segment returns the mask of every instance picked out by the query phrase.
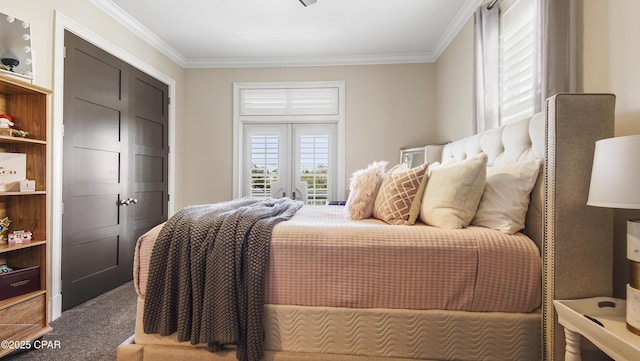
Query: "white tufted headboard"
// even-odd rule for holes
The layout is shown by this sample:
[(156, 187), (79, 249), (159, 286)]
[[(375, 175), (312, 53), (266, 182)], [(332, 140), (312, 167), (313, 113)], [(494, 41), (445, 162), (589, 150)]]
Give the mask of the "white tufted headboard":
[(488, 155), (488, 166), (517, 163), (533, 159), (544, 159), (544, 148), (545, 134), (543, 113), (539, 113), (530, 118), (511, 123), (496, 129), (492, 129), (482, 133), (443, 145), (442, 161), (451, 158), (459, 161), (482, 152)]
[[(545, 160), (545, 114), (541, 112), (531, 117), (515, 122), (468, 137), (442, 145), (442, 155), (440, 161), (445, 161), (452, 158), (456, 161), (460, 161), (481, 153), (488, 154), (488, 166), (519, 163), (534, 159)], [(537, 186), (534, 190), (526, 222), (527, 228), (523, 232), (531, 237), (542, 251), (543, 243), (542, 234), (539, 230), (543, 222), (542, 207), (540, 195), (541, 189), (540, 185), (543, 177), (542, 171), (538, 178)]]
[(562, 331), (555, 318), (552, 300), (604, 296), (610, 296), (612, 292), (613, 211), (605, 208), (590, 207), (586, 205), (594, 150), (596, 140), (612, 137), (614, 133), (614, 112), (615, 96), (611, 94), (589, 94), (561, 93), (547, 99), (544, 112), (539, 113), (530, 118), (446, 144), (442, 147), (442, 161), (452, 158), (459, 161), (483, 152), (488, 155), (488, 166), (521, 162), (533, 159), (544, 159), (544, 166), (532, 193), (524, 233), (537, 243), (541, 251), (543, 267), (542, 284), (542, 329), (545, 360), (564, 360), (564, 342)]

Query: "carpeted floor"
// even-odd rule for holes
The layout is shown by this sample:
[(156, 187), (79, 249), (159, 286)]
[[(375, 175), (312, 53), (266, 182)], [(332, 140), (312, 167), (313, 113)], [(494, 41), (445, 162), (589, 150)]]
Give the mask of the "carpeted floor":
[(136, 296), (132, 281), (62, 313), (61, 317), (51, 323), (52, 332), (43, 337), (43, 340), (54, 341), (59, 341), (60, 348), (32, 350), (11, 355), (2, 360), (19, 361), (39, 361), (43, 360), (62, 361), (88, 360), (93, 361), (116, 361), (116, 347), (133, 334), (135, 326)]

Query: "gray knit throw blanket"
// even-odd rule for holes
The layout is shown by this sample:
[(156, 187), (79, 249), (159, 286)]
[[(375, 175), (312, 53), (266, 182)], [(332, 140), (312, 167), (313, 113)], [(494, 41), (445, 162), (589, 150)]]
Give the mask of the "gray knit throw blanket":
[(143, 318), (144, 333), (155, 333), (165, 336), (177, 332), (179, 341), (189, 341), (193, 344), (207, 343), (210, 350), (215, 351), (226, 345), (237, 344), (237, 359), (243, 361), (259, 361), (263, 354), (263, 332), (264, 283), (272, 229), (277, 223), (291, 218), (303, 203), (286, 198), (278, 199), (266, 199), (242, 198), (232, 201), (208, 205), (190, 206), (178, 212), (166, 222), (157, 239), (151, 257)]

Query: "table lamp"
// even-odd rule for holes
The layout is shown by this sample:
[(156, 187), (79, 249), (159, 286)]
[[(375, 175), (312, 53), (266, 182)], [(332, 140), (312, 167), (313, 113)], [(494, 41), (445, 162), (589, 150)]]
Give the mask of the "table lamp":
[[(631, 136), (617, 137), (600, 140), (595, 143), (595, 149), (591, 180), (587, 205), (593, 206), (626, 209), (640, 209), (640, 134)], [(627, 258), (630, 262), (630, 281), (627, 285), (627, 304), (626, 319), (627, 329), (640, 336), (640, 220), (627, 220)]]

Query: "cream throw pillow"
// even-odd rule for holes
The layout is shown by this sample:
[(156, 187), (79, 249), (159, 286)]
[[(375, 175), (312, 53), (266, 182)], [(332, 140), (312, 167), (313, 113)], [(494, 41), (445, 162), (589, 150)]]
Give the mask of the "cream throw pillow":
[(542, 160), (533, 160), (517, 164), (499, 165), (487, 168), (487, 178), (485, 190), (472, 223), (476, 225), (496, 229), (508, 234), (514, 234), (525, 227), (525, 221), (530, 199), (530, 194), (536, 183)]
[(414, 224), (419, 213), (422, 194), (425, 187), (428, 162), (419, 166), (409, 169), (403, 164), (394, 167), (387, 173), (383, 181), (375, 201), (373, 213), (374, 217), (390, 224), (399, 225), (407, 225)]
[(354, 172), (350, 180), (350, 191), (349, 196), (345, 205), (345, 210), (347, 214), (352, 220), (360, 220), (372, 217), (374, 204), (378, 191), (385, 175), (386, 161), (376, 161), (367, 166), (365, 169), (361, 169)]
[(469, 225), (475, 214), (484, 190), (486, 179), (487, 154), (480, 154), (471, 158), (448, 165), (442, 165), (432, 170), (423, 195), (420, 218), (424, 223), (441, 228), (452, 229), (459, 229)]

